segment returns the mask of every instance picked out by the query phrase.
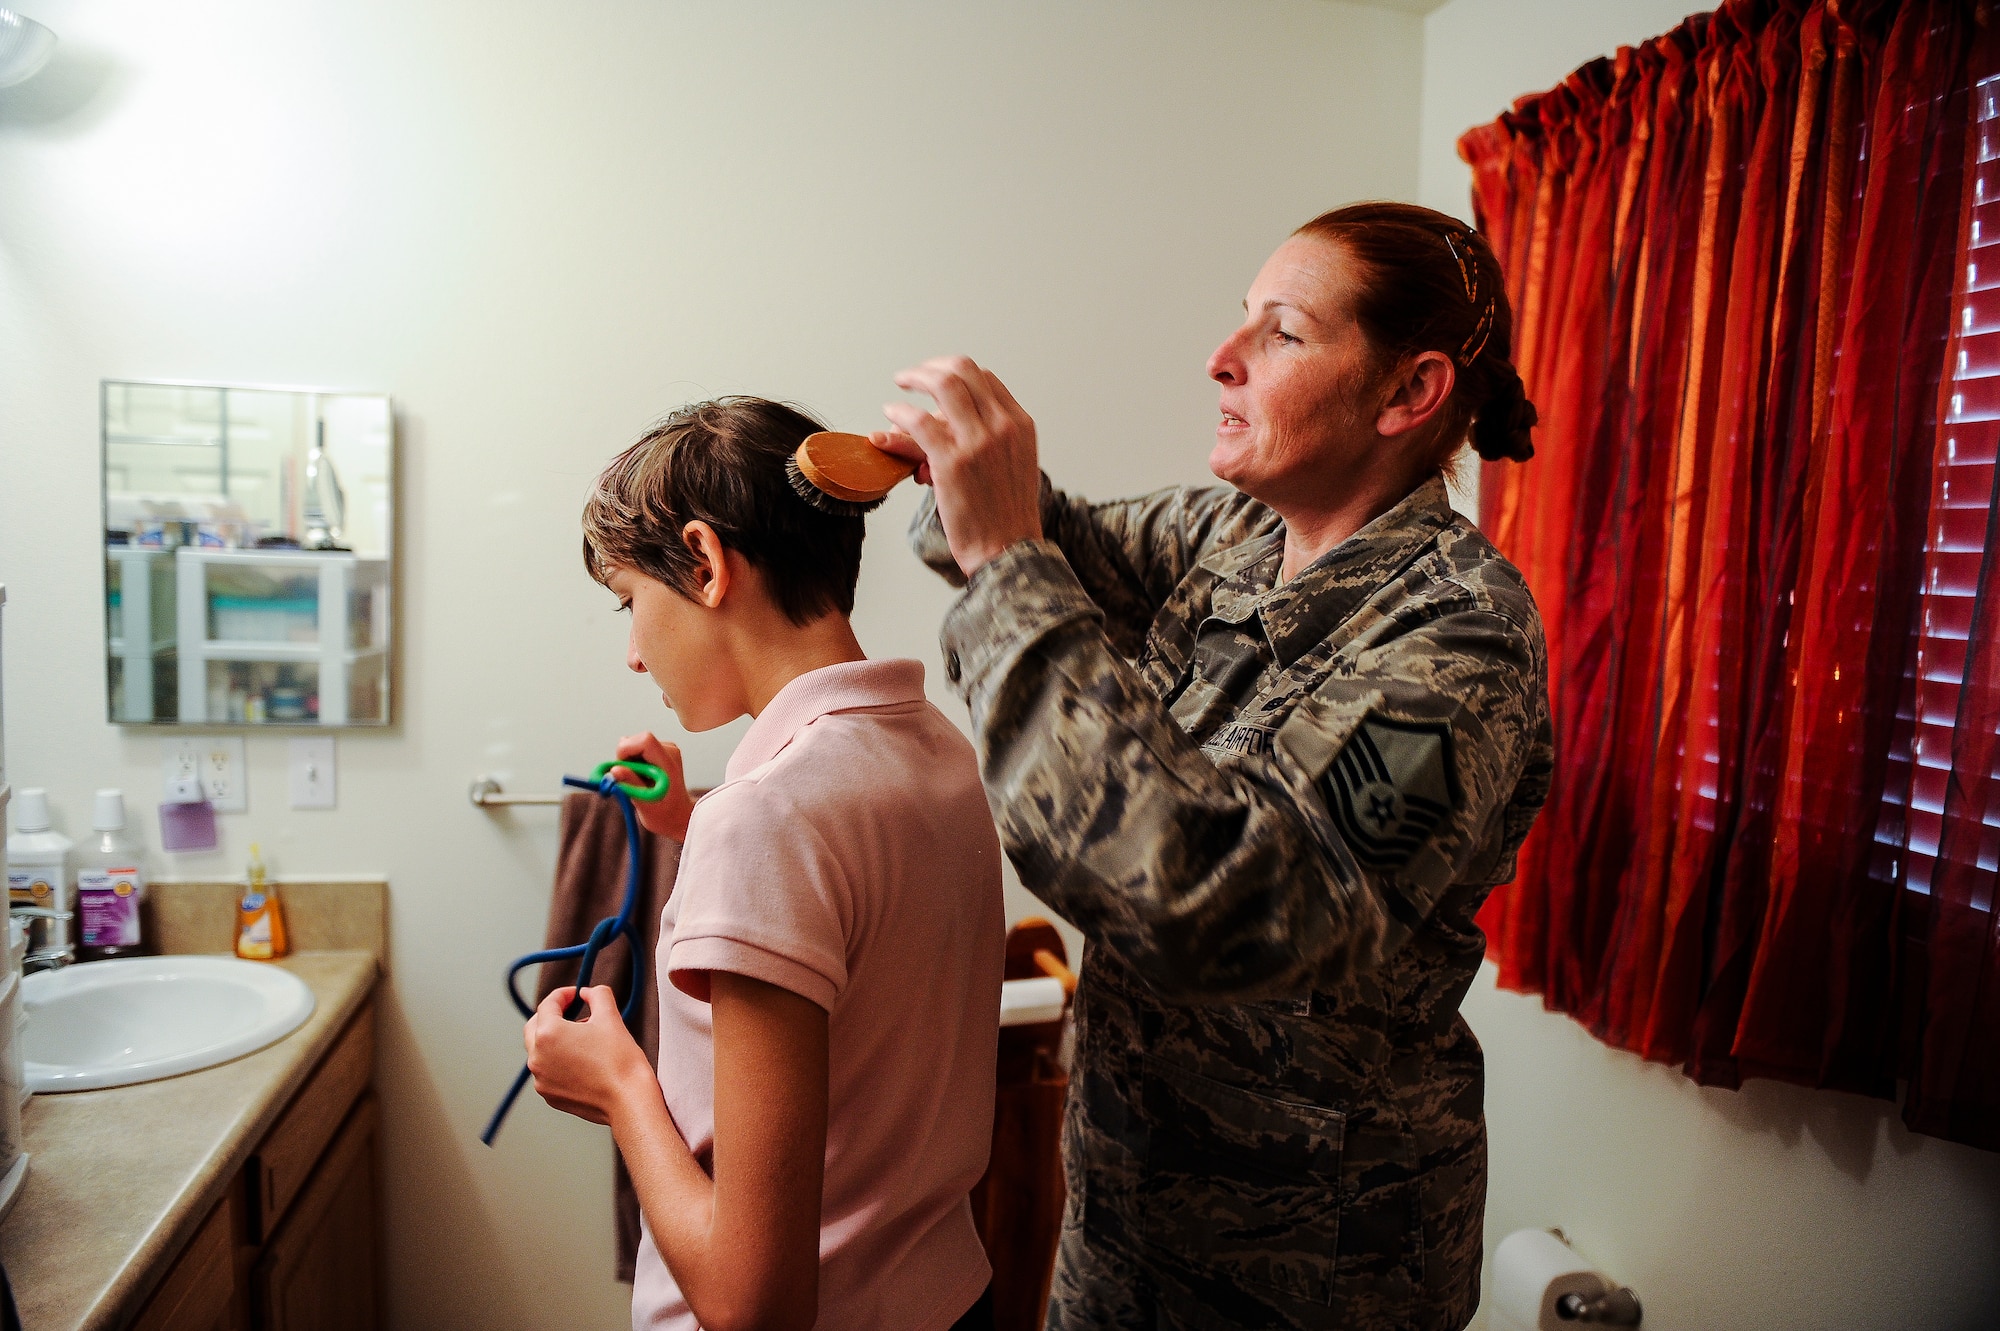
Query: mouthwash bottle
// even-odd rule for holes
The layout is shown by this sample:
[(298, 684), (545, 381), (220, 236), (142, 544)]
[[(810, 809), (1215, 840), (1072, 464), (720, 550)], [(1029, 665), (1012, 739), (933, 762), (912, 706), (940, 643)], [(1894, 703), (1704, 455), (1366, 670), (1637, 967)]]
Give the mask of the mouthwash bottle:
[(138, 841), (127, 832), (124, 801), (120, 789), (104, 789), (96, 792), (92, 825), (95, 836), (77, 850), (77, 894), (80, 919), (80, 960), (91, 961), (138, 954), (146, 951), (140, 908), (145, 896), (145, 866)]
[[(70, 864), (72, 844), (68, 838), (52, 830), (46, 793), (42, 788), (21, 789), (14, 806), (16, 831), (7, 841), (6, 863), (10, 906), (28, 906), (73, 913), (73, 881)], [(27, 921), (30, 953), (63, 951), (71, 948), (73, 919), (31, 919)]]

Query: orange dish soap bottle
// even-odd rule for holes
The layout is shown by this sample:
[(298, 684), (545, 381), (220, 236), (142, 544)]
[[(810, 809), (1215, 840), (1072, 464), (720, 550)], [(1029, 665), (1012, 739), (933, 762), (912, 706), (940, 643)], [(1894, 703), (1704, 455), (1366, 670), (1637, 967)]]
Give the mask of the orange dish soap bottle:
[(258, 843), (252, 843), (246, 873), (246, 886), (239, 904), (239, 925), (235, 951), (240, 958), (255, 960), (272, 960), (286, 956), (289, 951), (281, 906), (274, 885), (268, 883)]

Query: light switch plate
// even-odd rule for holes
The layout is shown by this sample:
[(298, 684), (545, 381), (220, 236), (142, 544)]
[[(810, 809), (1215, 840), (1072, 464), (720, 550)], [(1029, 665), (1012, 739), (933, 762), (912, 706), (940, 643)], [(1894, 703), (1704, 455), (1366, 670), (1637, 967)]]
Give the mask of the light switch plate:
[(291, 805), (295, 809), (332, 809), (336, 803), (335, 743), (333, 736), (305, 738), (293, 738), (288, 741)]
[(247, 773), (244, 742), (242, 736), (194, 735), (169, 738), (163, 742), (163, 782), (167, 798), (171, 799), (177, 786), (190, 776), (198, 778), (204, 795), (218, 812), (247, 812)]

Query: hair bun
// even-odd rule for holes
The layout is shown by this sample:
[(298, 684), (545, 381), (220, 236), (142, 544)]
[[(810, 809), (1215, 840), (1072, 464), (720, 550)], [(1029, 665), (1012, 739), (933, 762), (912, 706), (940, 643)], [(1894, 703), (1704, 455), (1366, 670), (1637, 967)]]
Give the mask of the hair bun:
[(1524, 463), (1534, 455), (1532, 430), (1539, 420), (1537, 408), (1528, 399), (1517, 371), (1510, 365), (1503, 365), (1501, 378), (1488, 402), (1480, 410), (1472, 428), (1472, 445), (1482, 458), (1489, 461), (1511, 460)]

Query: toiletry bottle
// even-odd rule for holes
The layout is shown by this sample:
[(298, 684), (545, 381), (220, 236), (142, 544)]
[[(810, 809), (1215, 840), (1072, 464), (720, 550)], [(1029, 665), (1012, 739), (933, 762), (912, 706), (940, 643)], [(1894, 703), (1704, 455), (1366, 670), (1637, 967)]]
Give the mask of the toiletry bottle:
[(286, 956), (289, 950), (280, 901), (274, 884), (268, 883), (259, 845), (252, 842), (246, 873), (246, 885), (240, 901), (236, 954), (240, 957), (253, 960), (271, 960)]
[[(9, 906), (28, 906), (73, 913), (75, 908), (70, 858), (73, 843), (65, 836), (52, 830), (45, 789), (23, 788), (14, 803), (16, 832), (8, 838), (6, 849)], [(28, 928), (29, 950), (34, 953), (51, 953), (73, 950), (74, 919), (66, 920), (32, 918), (24, 921)]]
[(92, 826), (97, 836), (77, 851), (77, 901), (81, 921), (79, 958), (88, 961), (138, 954), (148, 950), (143, 931), (141, 906), (146, 894), (144, 861), (138, 843), (127, 831), (123, 794), (118, 789), (96, 791)]

